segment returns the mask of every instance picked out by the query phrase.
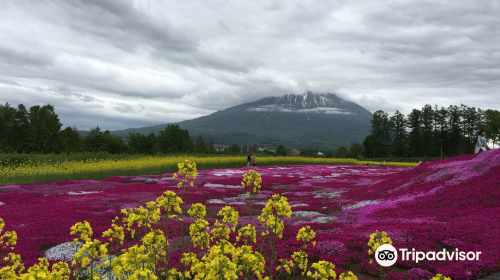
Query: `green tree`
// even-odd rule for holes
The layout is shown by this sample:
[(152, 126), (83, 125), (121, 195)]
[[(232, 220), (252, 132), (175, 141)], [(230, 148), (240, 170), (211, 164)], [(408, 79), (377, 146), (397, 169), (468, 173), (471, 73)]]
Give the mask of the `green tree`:
[(335, 158), (347, 158), (348, 153), (347, 149), (343, 146), (340, 146), (337, 150), (335, 154)]
[(279, 145), (276, 150), (275, 154), (277, 155), (275, 156), (287, 156), (287, 152), (284, 146), (283, 145)]
[(459, 154), (459, 146), (462, 141), (461, 122), (461, 112), (458, 106), (454, 105), (448, 107), (448, 122), (449, 132), (448, 151), (448, 155), (453, 156)]
[(195, 145), (195, 151), (198, 153), (207, 153), (208, 151), (207, 145), (206, 144), (201, 135), (197, 138), (197, 139), (194, 145)]
[(85, 148), (87, 151), (92, 152), (105, 151), (107, 150), (105, 144), (104, 138), (100, 128), (97, 125), (95, 128), (91, 128), (91, 129), (88, 135), (84, 138)]
[(377, 143), (374, 136), (371, 134), (370, 134), (364, 139), (363, 144), (363, 156), (369, 158), (374, 157), (375, 155), (375, 146)]
[(82, 149), (81, 141), (80, 136), (76, 128), (77, 127), (68, 127), (61, 131), (59, 136), (60, 146), (60, 151), (68, 153), (80, 152)]
[[(484, 112), (484, 120), (482, 125), (488, 133), (487, 137), (493, 142), (493, 148), (495, 147), (495, 143), (499, 143), (500, 141), (500, 112), (496, 110), (493, 110), (489, 109)], [(477, 138), (477, 132), (475, 135), (476, 135)]]
[(237, 144), (234, 144), (232, 145), (227, 148), (227, 152), (233, 154), (241, 153), (241, 149), (240, 148)]
[(397, 110), (394, 114), (390, 119), (393, 125), (391, 132), (392, 144), (392, 152), (395, 156), (400, 157), (405, 155), (406, 150), (404, 146), (405, 141), (407, 136), (406, 127), (407, 122), (405, 116)]
[(157, 140), (159, 150), (164, 153), (189, 152), (194, 151), (194, 146), (192, 140), (190, 139), (189, 132), (180, 128), (179, 125), (168, 125), (164, 130), (160, 131)]
[(103, 140), (104, 144), (105, 150), (106, 151), (112, 154), (115, 154), (126, 153), (132, 150), (126, 145), (127, 144), (123, 141), (122, 137), (117, 136), (110, 133), (107, 129), (102, 135)]
[(214, 144), (212, 140), (210, 140), (210, 143), (208, 149), (209, 147), (209, 153), (211, 154), (215, 152), (215, 149)]
[(408, 120), (407, 125), (410, 132), (408, 137), (409, 145), (409, 151), (410, 155), (416, 157), (421, 156), (421, 129), (422, 127), (421, 122), (421, 118), (422, 112), (417, 109), (413, 109), (411, 113), (408, 116)]
[(419, 148), (421, 156), (430, 156), (435, 155), (435, 144), (432, 137), (433, 133), (434, 115), (434, 111), (431, 105), (427, 104), (422, 108), (420, 117), (421, 121), (421, 138), (419, 142), (420, 148)]
[(334, 158), (334, 152), (330, 150), (326, 152), (325, 151), (324, 157), (327, 158)]
[(373, 135), (372, 152), (372, 157), (383, 157), (387, 156), (390, 150), (391, 140), (390, 133), (392, 129), (392, 124), (389, 118), (388, 114), (381, 110), (374, 112), (371, 122), (371, 135)]
[(351, 143), (347, 156), (349, 158), (357, 159), (363, 155), (363, 146), (359, 144), (355, 143)]
[(52, 152), (57, 144), (58, 135), (62, 126), (59, 119), (57, 114), (55, 114), (53, 105), (48, 104), (41, 107), (37, 105), (31, 107), (29, 111), (29, 121), (32, 129), (31, 138), (35, 151), (46, 153)]

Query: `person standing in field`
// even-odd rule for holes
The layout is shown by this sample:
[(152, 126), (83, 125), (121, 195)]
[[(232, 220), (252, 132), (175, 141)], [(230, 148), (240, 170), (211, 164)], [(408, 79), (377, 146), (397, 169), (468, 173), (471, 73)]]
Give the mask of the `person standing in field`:
[(251, 154), (249, 154), (247, 158), (247, 166), (250, 166), (251, 162)]
[(475, 153), (477, 153), (481, 151), (486, 151), (485, 144), (485, 134), (486, 134), (484, 130), (480, 130), (480, 131), (478, 134), (478, 136), (475, 147)]
[(254, 154), (252, 162), (254, 167), (255, 165), (256, 167), (256, 157)]

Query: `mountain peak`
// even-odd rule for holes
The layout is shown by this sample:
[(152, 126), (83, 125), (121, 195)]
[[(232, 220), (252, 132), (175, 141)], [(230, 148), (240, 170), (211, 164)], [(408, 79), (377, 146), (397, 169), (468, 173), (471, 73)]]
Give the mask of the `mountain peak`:
[(334, 94), (330, 93), (314, 93), (310, 91), (306, 91), (302, 94), (297, 95), (295, 94), (288, 94), (276, 97), (271, 97), (263, 98), (254, 102), (247, 103), (247, 110), (260, 111), (276, 111), (302, 113), (316, 113), (339, 114), (355, 114), (356, 112), (352, 106), (352, 102), (345, 101)]

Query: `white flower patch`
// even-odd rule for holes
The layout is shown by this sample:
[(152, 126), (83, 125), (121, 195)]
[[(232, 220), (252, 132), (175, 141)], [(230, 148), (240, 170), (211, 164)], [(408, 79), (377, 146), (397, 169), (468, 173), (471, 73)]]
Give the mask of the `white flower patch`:
[(100, 193), (103, 191), (82, 191), (80, 192), (69, 192), (66, 194), (73, 195), (80, 195), (91, 194), (96, 193)]
[(240, 185), (231, 185), (215, 184), (208, 183), (204, 185), (203, 186), (203, 187), (216, 188), (242, 188), (242, 186)]
[(337, 219), (337, 217), (330, 216), (327, 216), (323, 217), (318, 217), (312, 220), (311, 221), (311, 222), (322, 223), (327, 223), (332, 222), (332, 221)]
[(261, 205), (266, 205), (267, 203), (268, 202), (260, 201), (262, 202), (256, 202), (252, 204)]
[(235, 174), (242, 174), (245, 172), (243, 171), (227, 170), (223, 171), (217, 172), (212, 174), (215, 176), (231, 176)]
[(301, 204), (297, 204), (291, 205), (292, 208), (295, 207), (310, 206), (308, 204), (300, 203)]
[(315, 198), (323, 198), (321, 197), (334, 198), (339, 197), (343, 191), (334, 191), (330, 192), (318, 192), (316, 196), (313, 197)]
[(362, 201), (349, 206), (343, 207), (343, 210), (352, 209), (358, 208), (361, 207), (368, 205), (374, 204), (378, 204), (379, 202), (375, 200), (368, 200), (366, 201)]
[(270, 170), (283, 170), (290, 169), (292, 168), (282, 167), (277, 167), (275, 168), (267, 168)]
[(283, 175), (273, 175), (273, 177), (281, 177)]
[(179, 179), (171, 177), (164, 177), (159, 180), (179, 180)]
[(0, 201), (0, 205), (5, 205), (5, 203), (1, 202)]
[(342, 175), (342, 173), (331, 173), (331, 175), (327, 176), (324, 177), (333, 178), (338, 177)]
[(314, 179), (323, 178), (325, 177), (321, 176), (313, 176), (312, 178)]
[(237, 205), (244, 205), (247, 203), (243, 202), (237, 201), (239, 202), (231, 202), (228, 204)]
[(245, 193), (246, 194), (241, 194), (237, 196), (244, 199), (249, 199), (250, 197), (250, 195)]
[(315, 211), (295, 211), (291, 214), (294, 216), (308, 217), (324, 215), (320, 213)]
[(61, 244), (60, 244), (53, 247), (49, 249), (45, 252), (46, 258), (49, 260), (54, 260), (71, 261), (76, 252), (84, 245), (80, 242), (76, 244), (73, 242), (66, 242)]
[(207, 204), (212, 203), (222, 204), (226, 204), (226, 202), (222, 200), (218, 199), (209, 199), (211, 200), (207, 200), (206, 204), (207, 202)]

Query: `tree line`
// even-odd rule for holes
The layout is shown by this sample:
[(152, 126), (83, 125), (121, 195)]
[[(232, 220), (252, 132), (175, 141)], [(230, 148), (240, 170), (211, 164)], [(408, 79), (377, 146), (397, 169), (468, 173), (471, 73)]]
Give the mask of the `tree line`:
[(106, 152), (114, 154), (125, 153), (142, 153), (146, 154), (167, 153), (210, 153), (215, 151), (212, 140), (208, 145), (201, 136), (193, 142), (188, 131), (182, 129), (177, 125), (169, 125), (157, 135), (153, 133), (147, 136), (137, 133), (130, 133), (130, 139), (127, 143), (120, 137), (111, 134), (109, 130), (103, 131), (98, 126), (91, 129), (87, 135), (82, 137), (75, 127), (67, 127), (62, 130), (62, 125), (52, 105), (48, 104), (43, 106), (36, 105), (27, 109), (23, 104), (13, 107), (8, 103), (4, 105), (0, 104), (0, 152), (7, 153), (63, 153), (86, 152)]
[(438, 157), (442, 155), (446, 157), (473, 152), (474, 147), (479, 131), (483, 128), (487, 133), (487, 139), (492, 142), (493, 146), (500, 141), (500, 112), (496, 110), (482, 110), (462, 104), (461, 106), (452, 105), (445, 107), (432, 106), (428, 104), (421, 109), (414, 109), (406, 116), (397, 110), (392, 116), (381, 110), (375, 112), (371, 121), (371, 134), (366, 137), (363, 143), (363, 156), (370, 158), (399, 157)]
[[(201, 135), (193, 142), (187, 129), (182, 129), (177, 125), (168, 125), (157, 134), (144, 135), (139, 133), (129, 133), (129, 138), (126, 143), (122, 137), (111, 134), (109, 130), (103, 131), (97, 126), (89, 131), (87, 135), (81, 136), (76, 127), (69, 127), (63, 128), (53, 106), (49, 104), (42, 106), (37, 105), (27, 109), (23, 104), (13, 107), (8, 102), (4, 105), (0, 104), (0, 153), (48, 153), (107, 152), (113, 154), (155, 154), (162, 153), (166, 154), (179, 153), (225, 153), (232, 154), (241, 153), (241, 149), (237, 144), (233, 144), (223, 151), (216, 151), (212, 140), (208, 144)], [(282, 146), (278, 151), (279, 155), (287, 155)]]

